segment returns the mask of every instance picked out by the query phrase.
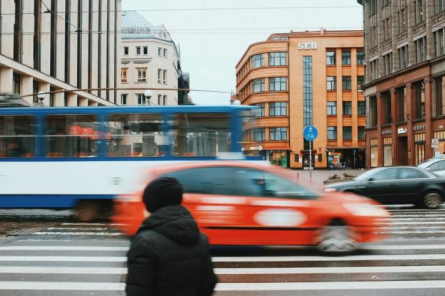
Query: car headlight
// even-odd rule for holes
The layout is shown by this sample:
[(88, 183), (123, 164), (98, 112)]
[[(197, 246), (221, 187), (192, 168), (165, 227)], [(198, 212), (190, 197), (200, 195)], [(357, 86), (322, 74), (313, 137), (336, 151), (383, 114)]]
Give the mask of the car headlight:
[(325, 190), (323, 191), (328, 192), (334, 192), (337, 190), (334, 188), (327, 187), (323, 189)]
[(378, 206), (370, 204), (354, 204), (350, 203), (352, 204), (344, 204), (343, 207), (351, 213), (357, 216), (367, 216), (376, 217), (387, 216), (388, 212), (384, 209)]

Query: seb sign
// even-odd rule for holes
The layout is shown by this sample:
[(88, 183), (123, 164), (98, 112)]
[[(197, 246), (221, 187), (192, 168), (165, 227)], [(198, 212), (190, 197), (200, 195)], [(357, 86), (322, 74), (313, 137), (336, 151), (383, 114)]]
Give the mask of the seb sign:
[(317, 44), (315, 43), (299, 43), (298, 45), (298, 49), (301, 50), (313, 50), (317, 49)]

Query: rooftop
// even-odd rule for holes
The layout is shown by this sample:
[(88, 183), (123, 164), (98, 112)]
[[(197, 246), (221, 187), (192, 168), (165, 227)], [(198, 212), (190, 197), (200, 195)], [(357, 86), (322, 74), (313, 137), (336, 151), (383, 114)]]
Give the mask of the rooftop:
[(172, 41), (170, 35), (166, 29), (164, 25), (160, 25), (156, 26), (151, 23), (140, 14), (135, 11), (123, 11), (122, 16), (122, 39), (160, 39), (168, 41)]

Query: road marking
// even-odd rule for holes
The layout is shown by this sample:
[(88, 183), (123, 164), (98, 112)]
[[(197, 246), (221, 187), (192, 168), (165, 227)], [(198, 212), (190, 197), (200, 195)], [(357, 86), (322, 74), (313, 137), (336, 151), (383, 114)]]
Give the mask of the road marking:
[[(389, 222), (378, 222), (379, 225), (419, 225), (419, 222), (396, 222), (393, 221)], [(421, 223), (423, 225), (438, 225), (443, 224), (445, 227), (445, 221), (443, 222), (435, 222), (433, 221), (431, 222), (426, 221)]]
[(0, 267), (0, 274), (116, 274), (121, 275), (127, 273), (127, 268), (107, 268), (73, 267), (20, 267), (9, 266), (5, 267)]
[(290, 291), (313, 290), (353, 290), (398, 289), (424, 289), (445, 288), (445, 281), (360, 281), (354, 282), (316, 282), (294, 283), (221, 283), (216, 286), (216, 291)]
[(395, 219), (389, 218), (379, 218), (375, 220), (380, 221), (382, 222), (385, 221), (393, 222), (402, 221), (430, 221), (428, 220), (435, 221), (445, 221), (445, 217), (443, 218), (399, 218)]
[(70, 235), (75, 236), (79, 235), (80, 236), (84, 235), (99, 236), (123, 236), (123, 234), (121, 233), (101, 232), (35, 232), (31, 234), (34, 235)]
[(60, 225), (69, 226), (119, 226), (124, 224), (116, 223), (63, 223)]
[(0, 247), (0, 251), (112, 251), (110, 252), (119, 251), (128, 251), (129, 247), (97, 247), (77, 246), (8, 246), (4, 247)]
[(339, 257), (317, 256), (284, 256), (246, 257), (214, 257), (212, 262), (302, 262), (319, 261), (324, 262), (343, 261), (378, 261), (401, 260), (445, 260), (445, 254), (414, 254), (412, 255), (363, 255), (349, 256)]
[(97, 231), (101, 231), (114, 230), (114, 229), (106, 227), (100, 228), (96, 228), (78, 227), (50, 227), (45, 229), (46, 230), (80, 230)]
[(32, 281), (34, 282), (18, 281), (15, 282), (11, 281), (0, 281), (0, 290), (61, 290), (66, 291), (70, 290), (77, 291), (123, 291), (125, 288), (125, 283), (99, 282), (44, 282)]
[(399, 273), (438, 272), (445, 272), (445, 266), (377, 266), (375, 267), (322, 267), (320, 268), (316, 267), (294, 268), (215, 268), (215, 273), (222, 275), (240, 275), (247, 274), (251, 275), (270, 274), (327, 274), (360, 273), (373, 273), (377, 274), (382, 273)]
[(437, 230), (433, 230), (429, 231), (425, 230), (414, 231), (416, 230), (410, 231), (398, 231), (394, 230), (396, 231), (378, 231), (377, 234), (444, 234), (445, 232), (445, 230), (441, 231)]
[(371, 246), (365, 247), (362, 249), (369, 250), (432, 250), (445, 249), (445, 245), (380, 245), (376, 246)]
[(126, 262), (127, 258), (125, 257), (98, 257), (90, 256), (92, 257), (74, 256), (0, 256), (0, 261), (4, 262), (7, 261), (22, 261), (43, 262), (47, 261), (52, 262)]
[(386, 229), (397, 231), (398, 230), (410, 230), (419, 231), (436, 230), (445, 230), (445, 225), (443, 226), (401, 226), (387, 226), (379, 227), (379, 229), (387, 230)]
[(391, 215), (392, 218), (423, 218), (421, 217), (428, 218), (445, 218), (445, 215), (429, 214), (424, 214), (414, 215), (408, 214), (410, 215)]

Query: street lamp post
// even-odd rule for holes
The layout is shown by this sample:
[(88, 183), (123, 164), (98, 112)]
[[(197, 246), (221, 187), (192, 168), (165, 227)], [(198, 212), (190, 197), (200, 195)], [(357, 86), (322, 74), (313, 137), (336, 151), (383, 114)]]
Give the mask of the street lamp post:
[(38, 106), (43, 107), (45, 106), (43, 102), (46, 96), (46, 93), (44, 91), (40, 91), (39, 93), (38, 91), (37, 97), (39, 101), (38, 104)]
[(146, 104), (149, 105), (150, 99), (152, 96), (152, 91), (150, 90), (146, 90), (144, 93), (144, 95), (146, 99)]

